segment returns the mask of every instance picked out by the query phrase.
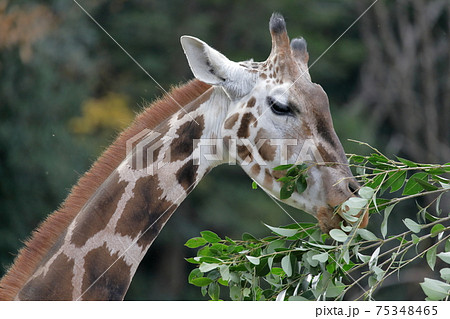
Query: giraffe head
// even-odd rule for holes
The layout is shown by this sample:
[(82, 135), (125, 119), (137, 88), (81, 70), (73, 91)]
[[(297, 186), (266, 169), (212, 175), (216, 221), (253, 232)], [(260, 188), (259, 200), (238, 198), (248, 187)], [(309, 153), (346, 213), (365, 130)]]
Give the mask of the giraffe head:
[[(275, 13), (271, 18), (269, 26), (272, 39), (272, 50), (266, 62), (234, 62), (202, 41), (192, 37), (184, 36), (181, 41), (190, 66), (195, 76), (202, 81), (223, 89), (229, 100), (227, 115), (222, 124), (221, 133), (231, 157), (236, 159), (250, 177), (271, 195), (279, 200), (282, 182), (276, 181), (285, 173), (273, 169), (279, 165), (304, 163), (308, 164), (306, 189), (303, 193), (294, 192), (290, 198), (281, 201), (308, 212), (317, 218), (323, 231), (327, 232), (333, 228), (338, 228), (342, 219), (340, 210), (335, 213), (337, 207), (355, 194), (359, 186), (349, 168), (345, 153), (333, 127), (327, 96), (321, 86), (312, 82), (308, 70), (308, 55), (306, 42), (303, 38), (289, 39), (283, 17)], [(366, 227), (369, 217), (365, 215), (359, 226)]]

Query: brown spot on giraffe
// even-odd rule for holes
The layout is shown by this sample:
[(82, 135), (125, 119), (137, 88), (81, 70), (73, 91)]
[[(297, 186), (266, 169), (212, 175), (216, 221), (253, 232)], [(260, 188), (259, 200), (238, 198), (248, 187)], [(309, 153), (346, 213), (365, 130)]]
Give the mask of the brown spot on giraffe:
[(238, 145), (237, 148), (237, 152), (239, 157), (244, 161), (245, 161), (248, 157), (251, 162), (253, 160), (253, 156), (251, 152), (246, 145)]
[[(139, 179), (136, 183), (134, 195), (127, 203), (123, 213), (119, 220), (115, 231), (123, 236), (129, 236), (136, 239), (139, 234), (143, 236), (136, 242), (141, 246), (147, 245), (146, 237), (153, 232), (148, 228), (152, 228), (154, 223), (160, 215), (166, 213), (173, 204), (162, 197), (162, 191), (158, 186), (158, 176), (149, 176), (144, 178)], [(145, 234), (141, 234), (145, 230)]]
[(276, 170), (272, 171), (272, 174), (273, 178), (277, 180), (278, 179), (285, 176), (286, 172), (287, 171), (274, 171)]
[(176, 133), (178, 137), (173, 140), (170, 145), (171, 151), (171, 161), (176, 161), (185, 159), (192, 154), (194, 145), (193, 144), (195, 139), (200, 139), (202, 135), (205, 125), (204, 117), (205, 116), (201, 115), (195, 118), (196, 124), (193, 120), (185, 123), (179, 127)]
[(265, 173), (264, 178), (263, 186), (267, 188), (271, 187), (274, 179), (271, 174), (269, 170), (269, 169), (266, 168), (264, 172)]
[(251, 169), (252, 174), (255, 176), (259, 175), (259, 174), (261, 170), (261, 168), (259, 164), (257, 163), (253, 165)]
[(239, 113), (235, 113), (226, 120), (224, 124), (224, 128), (227, 129), (232, 129), (239, 117)]
[(198, 167), (197, 165), (193, 165), (193, 161), (191, 160), (187, 162), (176, 172), (176, 176), (177, 180), (184, 189), (187, 190), (193, 186), (196, 180), (197, 171)]
[(118, 253), (111, 255), (111, 254), (105, 243), (104, 245), (91, 251), (86, 255), (84, 260), (85, 262), (84, 266), (86, 270), (82, 283), (82, 296), (83, 300), (122, 300), (126, 292), (131, 281), (131, 268)]
[(256, 120), (256, 119), (252, 113), (245, 113), (242, 117), (241, 124), (237, 132), (237, 136), (240, 138), (247, 138), (250, 136), (250, 132), (249, 128), (250, 124), (254, 123)]
[(308, 138), (312, 136), (312, 131), (310, 125), (304, 121), (303, 120), (302, 129), (302, 135), (306, 138)]
[[(266, 161), (273, 161), (275, 158), (277, 148), (275, 145), (271, 145), (269, 139), (267, 139), (262, 145), (259, 149), (258, 151), (262, 158)], [(255, 139), (255, 143), (257, 143), (262, 139), (266, 139), (262, 136), (268, 136), (267, 132), (262, 127), (258, 132)]]
[(256, 99), (255, 97), (251, 97), (247, 103), (247, 105), (246, 103), (247, 108), (251, 108), (254, 107), (255, 103), (256, 103)]
[(325, 141), (329, 143), (332, 147), (336, 147), (337, 143), (334, 138), (333, 129), (330, 125), (320, 114), (316, 114), (316, 127), (318, 132)]
[(112, 216), (116, 210), (119, 201), (128, 183), (124, 181), (119, 182), (119, 174), (115, 172), (105, 181), (105, 185), (99, 191), (96, 201), (88, 201), (84, 209), (87, 213), (82, 215), (72, 233), (71, 242), (77, 247), (82, 247), (87, 241), (90, 238), (105, 228)]
[[(45, 276), (41, 275), (29, 281), (21, 290), (17, 296), (22, 300), (36, 300), (47, 301), (68, 300), (72, 300), (72, 289), (71, 291), (73, 273), (66, 270), (69, 269), (73, 269), (75, 262), (62, 253), (60, 253), (53, 262), (51, 266), (54, 271), (49, 271)], [(60, 289), (60, 287), (67, 287), (64, 289)]]
[(54, 246), (51, 247), (40, 263), (37, 268), (38, 268), (45, 265), (60, 249), (63, 245), (65, 241), (65, 239), (67, 232), (67, 228), (66, 230), (62, 232), (60, 236), (55, 243)]
[(338, 159), (332, 154), (325, 149), (321, 143), (320, 142), (317, 146), (317, 149), (324, 162), (329, 163), (338, 163)]

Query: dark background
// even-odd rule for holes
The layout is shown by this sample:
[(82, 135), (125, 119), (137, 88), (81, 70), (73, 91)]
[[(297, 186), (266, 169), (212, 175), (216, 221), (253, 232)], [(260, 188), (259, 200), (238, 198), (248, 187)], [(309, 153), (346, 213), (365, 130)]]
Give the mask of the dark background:
[[(73, 1), (0, 1), (0, 277), (12, 261), (22, 242), (46, 215), (56, 209), (82, 174), (142, 107), (163, 93), (157, 86)], [(313, 81), (322, 85), (329, 97), (336, 130), (348, 153), (368, 151), (346, 140), (350, 138), (368, 142), (390, 156), (397, 155), (417, 161), (444, 163), (450, 161), (450, 49), (450, 2), (435, 0), (410, 0), (388, 1), (379, 0), (310, 70)], [(277, 11), (285, 16), (290, 37), (303, 36), (307, 39), (311, 65), (368, 7), (373, 1), (279, 0), (275, 1), (199, 0), (142, 1), (138, 0), (80, 0), (79, 2), (161, 85), (165, 89), (189, 80), (192, 76), (179, 43), (180, 36), (186, 34), (200, 38), (235, 61), (251, 59), (265, 61), (271, 47), (268, 22), (272, 12)], [(280, 225), (293, 222), (262, 190), (252, 190), (250, 180), (239, 167), (224, 167), (216, 169), (204, 179), (167, 224), (139, 268), (127, 296), (130, 300), (189, 300), (202, 299), (199, 289), (186, 283), (191, 266), (182, 258), (194, 256), (196, 252), (183, 246), (185, 241), (207, 228), (223, 236), (239, 238), (244, 231), (262, 237), (269, 231), (261, 224)], [(407, 269), (400, 277), (387, 280), (374, 299), (423, 299), (424, 295), (417, 284), (424, 276), (433, 277), (425, 263), (418, 263)], [(391, 220), (393, 233), (402, 230), (401, 216), (414, 216), (417, 211), (413, 202), (411, 207), (398, 207), (399, 212)], [(290, 210), (293, 218), (300, 221), (313, 220), (310, 216)], [(374, 216), (368, 229), (378, 229), (379, 218)], [(443, 199), (440, 206), (448, 209), (448, 199)]]

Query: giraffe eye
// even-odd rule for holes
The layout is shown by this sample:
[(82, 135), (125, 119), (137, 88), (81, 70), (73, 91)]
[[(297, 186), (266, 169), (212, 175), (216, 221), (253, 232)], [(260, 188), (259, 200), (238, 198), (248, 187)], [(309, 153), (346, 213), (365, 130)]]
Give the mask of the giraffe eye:
[(280, 103), (274, 99), (270, 97), (268, 97), (267, 100), (268, 105), (270, 106), (273, 113), (277, 115), (292, 115), (292, 110), (290, 106), (285, 104)]

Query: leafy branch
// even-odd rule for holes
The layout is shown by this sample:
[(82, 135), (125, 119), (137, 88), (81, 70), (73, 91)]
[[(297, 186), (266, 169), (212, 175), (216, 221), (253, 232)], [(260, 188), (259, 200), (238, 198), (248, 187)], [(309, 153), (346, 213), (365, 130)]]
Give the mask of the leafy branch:
[[(450, 211), (440, 205), (442, 196), (450, 191), (450, 181), (447, 176), (450, 171), (450, 164), (422, 164), (398, 157), (390, 159), (367, 143), (357, 142), (370, 148), (373, 153), (366, 155), (349, 154), (349, 163), (362, 187), (358, 191), (359, 197), (351, 198), (338, 207), (350, 224), (341, 223), (340, 229), (333, 229), (327, 234), (322, 233), (316, 223), (297, 223), (280, 227), (266, 225), (271, 234), (260, 240), (245, 232), (241, 240), (223, 239), (211, 231), (203, 231), (200, 236), (187, 241), (185, 246), (198, 249), (196, 256), (187, 260), (198, 266), (190, 274), (188, 279), (190, 283), (201, 288), (203, 295), (207, 294), (213, 300), (227, 299), (236, 300), (342, 300), (352, 291), (353, 300), (372, 300), (374, 292), (381, 287), (387, 278), (402, 271), (408, 265), (423, 257), (435, 273), (437, 258), (450, 265)], [(279, 198), (288, 199), (296, 190), (299, 194), (305, 190), (309, 164), (281, 165), (274, 170), (285, 171), (285, 175), (278, 180), (283, 183)], [(428, 203), (422, 208), (416, 201), (417, 213), (404, 219), (403, 223), (407, 230), (397, 234), (388, 234), (389, 217), (398, 203), (414, 200), (420, 197), (426, 197)], [(450, 266), (439, 269), (439, 279), (424, 278), (420, 285), (428, 300), (448, 300), (450, 293)], [(376, 232), (379, 236), (368, 230), (358, 228), (363, 210), (373, 214), (383, 214), (383, 219)]]

